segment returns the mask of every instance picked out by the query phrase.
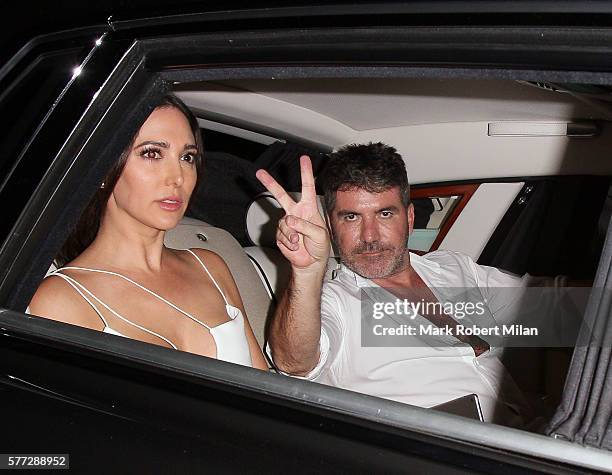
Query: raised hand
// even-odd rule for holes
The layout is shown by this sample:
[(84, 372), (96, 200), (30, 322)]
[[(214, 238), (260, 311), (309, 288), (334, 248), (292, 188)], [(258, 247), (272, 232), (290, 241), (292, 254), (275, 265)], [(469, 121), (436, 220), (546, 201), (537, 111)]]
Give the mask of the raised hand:
[(276, 236), (279, 249), (295, 268), (302, 269), (307, 269), (318, 266), (326, 266), (329, 253), (330, 242), (324, 220), (318, 209), (312, 165), (309, 156), (300, 156), (300, 164), (302, 189), (300, 202), (295, 202), (280, 184), (266, 171), (261, 169), (257, 171), (256, 177), (277, 200), (287, 214), (279, 222)]

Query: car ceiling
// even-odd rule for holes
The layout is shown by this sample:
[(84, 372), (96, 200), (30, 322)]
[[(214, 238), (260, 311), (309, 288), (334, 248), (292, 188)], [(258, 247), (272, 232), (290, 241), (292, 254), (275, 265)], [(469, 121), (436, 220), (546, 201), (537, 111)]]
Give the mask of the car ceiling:
[(205, 82), (188, 86), (184, 90), (225, 93), (231, 95), (255, 94), (313, 111), (337, 121), (357, 131), (411, 125), (452, 122), (471, 122), (489, 120), (538, 120), (605, 119), (605, 114), (567, 92), (557, 92), (525, 82), (492, 80), (406, 79), (292, 79), (276, 80), (233, 80), (218, 82)]
[(309, 80), (299, 79), (295, 80), (246, 80), (226, 81), (221, 84), (237, 89), (249, 91), (317, 112), (340, 122), (355, 130), (362, 130), (445, 122), (471, 122), (489, 120), (568, 120), (576, 117), (586, 119), (602, 118), (594, 110), (570, 95), (542, 89), (514, 81), (494, 81), (431, 79), (426, 80), (414, 79), (325, 79)]
[[(382, 140), (395, 146), (409, 163), (412, 183), (448, 181), (490, 177), (519, 177), (564, 174), (612, 174), (612, 161), (604, 159), (612, 147), (612, 131), (607, 123), (612, 119), (612, 105), (607, 100), (608, 90), (583, 87), (578, 89), (557, 85), (504, 80), (443, 79), (246, 79), (179, 84), (175, 91), (200, 117), (287, 139), (297, 137), (333, 150), (348, 143)], [(525, 123), (591, 121), (603, 124), (599, 136), (590, 138), (546, 137), (488, 137), (487, 126), (496, 121), (516, 121)], [(463, 167), (456, 167), (458, 159)]]

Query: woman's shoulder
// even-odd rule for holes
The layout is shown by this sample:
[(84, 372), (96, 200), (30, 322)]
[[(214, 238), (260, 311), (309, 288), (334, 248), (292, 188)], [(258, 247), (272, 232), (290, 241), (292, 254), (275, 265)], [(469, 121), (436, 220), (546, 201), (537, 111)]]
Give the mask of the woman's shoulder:
[(72, 297), (69, 293), (69, 289), (63, 279), (53, 275), (49, 275), (43, 280), (36, 291), (31, 301), (30, 306), (31, 309), (43, 306), (50, 309), (54, 307), (60, 308), (66, 303), (71, 301)]
[(34, 295), (29, 305), (29, 310), (31, 314), (40, 316), (63, 322), (87, 327), (96, 329), (100, 327), (101, 321), (95, 314), (88, 303), (63, 279), (55, 275), (50, 275), (43, 280)]

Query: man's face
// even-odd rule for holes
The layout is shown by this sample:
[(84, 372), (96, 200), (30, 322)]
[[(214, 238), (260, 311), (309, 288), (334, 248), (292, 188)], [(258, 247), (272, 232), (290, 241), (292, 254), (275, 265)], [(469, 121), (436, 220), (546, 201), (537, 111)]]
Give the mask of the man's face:
[(332, 233), (343, 263), (354, 272), (368, 279), (384, 278), (402, 272), (409, 264), (407, 241), (413, 225), (414, 213), (412, 203), (407, 208), (402, 204), (399, 186), (379, 193), (372, 193), (360, 188), (336, 192), (336, 205), (329, 217)]

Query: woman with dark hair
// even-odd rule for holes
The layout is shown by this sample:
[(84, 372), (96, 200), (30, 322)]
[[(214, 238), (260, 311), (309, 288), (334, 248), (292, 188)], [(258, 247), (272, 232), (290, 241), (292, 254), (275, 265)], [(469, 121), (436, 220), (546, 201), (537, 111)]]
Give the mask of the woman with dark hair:
[(175, 227), (183, 216), (202, 169), (203, 145), (197, 120), (188, 108), (175, 96), (167, 95), (149, 116), (104, 180), (56, 259), (61, 268), (47, 276), (38, 289), (29, 306), (30, 313), (52, 319), (189, 352), (267, 370), (266, 363), (248, 322), (237, 287), (225, 262), (215, 253), (203, 249), (173, 250), (163, 246), (165, 232)]

